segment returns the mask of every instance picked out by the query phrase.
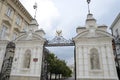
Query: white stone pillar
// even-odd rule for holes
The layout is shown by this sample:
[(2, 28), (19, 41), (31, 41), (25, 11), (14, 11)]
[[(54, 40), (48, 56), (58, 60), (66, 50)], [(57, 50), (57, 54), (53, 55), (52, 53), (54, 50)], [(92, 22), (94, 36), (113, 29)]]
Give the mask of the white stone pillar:
[(35, 62), (33, 60), (35, 57), (36, 52), (36, 48), (31, 48), (31, 62), (30, 67), (31, 71), (30, 69), (30, 74), (36, 75), (35, 74), (36, 65)]
[(104, 77), (108, 77), (109, 76), (108, 73), (108, 67), (106, 57), (106, 49), (105, 51), (106, 47), (104, 46), (105, 45), (101, 46), (101, 50), (102, 54), (101, 52), (102, 56), (102, 61), (103, 65)]
[(88, 61), (88, 51), (87, 46), (84, 46), (84, 53), (83, 51), (84, 59), (84, 76), (88, 77), (89, 75), (89, 68), (88, 65), (89, 67), (88, 63), (89, 59)]
[(13, 57), (17, 59), (15, 69), (16, 67), (16, 69), (15, 73), (19, 73), (18, 72), (19, 67), (18, 69), (19, 62), (18, 64), (19, 60), (19, 49), (20, 51), (19, 47), (16, 47), (15, 52), (15, 56)]
[(113, 64), (115, 66), (113, 66), (115, 73), (114, 75), (117, 77), (117, 72), (115, 62), (115, 57), (113, 52), (112, 43), (110, 45), (110, 49), (111, 55), (113, 59), (112, 58)]
[(82, 77), (84, 72), (83, 68), (84, 70), (83, 57), (83, 47), (82, 46), (78, 46), (80, 47), (76, 49), (79, 49), (77, 50), (78, 52), (76, 53), (80, 55), (76, 55), (79, 57), (77, 58), (78, 60), (77, 66), (78, 68), (77, 67), (78, 71), (77, 69), (78, 73), (77, 74), (80, 79), (81, 75)]
[(43, 48), (41, 49), (42, 48), (38, 48), (38, 71), (39, 69), (38, 73), (41, 77), (41, 72), (42, 60)]
[(111, 53), (110, 46), (108, 44), (106, 48), (107, 52), (107, 58), (108, 66), (110, 77), (115, 77), (114, 65), (115, 65), (113, 61), (113, 57)]
[(22, 58), (23, 52), (24, 54), (23, 48), (19, 47), (18, 51), (18, 55), (17, 68), (17, 73), (21, 73), (20, 72), (23, 67), (22, 68), (23, 62), (22, 64), (23, 56)]
[(4, 55), (5, 57), (6, 47), (4, 48), (3, 46), (1, 49), (1, 55), (2, 57), (1, 58), (3, 63)]
[(75, 49), (76, 49), (76, 54), (75, 52), (76, 56), (76, 76), (78, 79), (79, 73), (79, 63), (78, 65), (79, 61), (78, 57), (79, 49), (77, 45)]
[(38, 47), (37, 46), (35, 56), (38, 60), (36, 63), (36, 74), (39, 75), (39, 69), (40, 65), (39, 67), (40, 62), (39, 61), (40, 51)]
[(15, 57), (17, 58), (16, 65), (17, 72), (18, 72), (20, 64), (19, 61), (20, 59), (20, 55), (22, 51), (21, 52), (21, 48), (17, 47), (16, 48), (15, 56), (16, 55)]
[(43, 47), (41, 45), (39, 49), (38, 47), (39, 57), (39, 61), (38, 59), (39, 67), (40, 68), (38, 68), (40, 72), (37, 73), (41, 73), (39, 75), (41, 76), (41, 74), (42, 63), (43, 51)]

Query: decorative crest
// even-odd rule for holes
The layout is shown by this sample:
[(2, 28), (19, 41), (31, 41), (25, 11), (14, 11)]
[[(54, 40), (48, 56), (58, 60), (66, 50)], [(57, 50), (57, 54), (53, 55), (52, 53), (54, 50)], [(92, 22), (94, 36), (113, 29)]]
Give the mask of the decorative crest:
[(91, 1), (92, 0), (87, 0), (88, 6), (88, 12), (90, 15), (90, 10), (89, 5)]
[(33, 7), (35, 10), (34, 20), (36, 18), (37, 6), (37, 4), (36, 1)]
[(46, 46), (48, 47), (53, 46), (73, 46), (74, 44), (73, 40), (69, 40), (65, 39), (62, 35), (62, 30), (56, 30), (56, 35), (52, 40), (48, 40), (45, 45)]
[(57, 30), (56, 33), (57, 36), (62, 36), (62, 30)]

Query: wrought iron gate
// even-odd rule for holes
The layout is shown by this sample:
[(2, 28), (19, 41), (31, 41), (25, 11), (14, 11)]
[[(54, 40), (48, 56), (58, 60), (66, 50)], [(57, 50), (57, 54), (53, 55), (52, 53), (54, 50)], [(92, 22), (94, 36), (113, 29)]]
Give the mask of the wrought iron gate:
[[(62, 35), (62, 31), (56, 31), (56, 36), (51, 40), (47, 40), (44, 45), (43, 49), (45, 49), (45, 47), (50, 47), (63, 46), (75, 46), (75, 44), (73, 40), (69, 40), (65, 39)], [(75, 80), (76, 80), (76, 47), (74, 47), (74, 65), (75, 69), (74, 67), (75, 76)], [(48, 80), (48, 78), (47, 76), (47, 80)], [(48, 76), (48, 74), (46, 75)], [(44, 65), (44, 67), (45, 67), (45, 66)], [(48, 67), (48, 66), (47, 65), (47, 67)], [(45, 72), (44, 71), (44, 73), (45, 73)]]
[(0, 74), (0, 80), (9, 80), (12, 66), (13, 59), (14, 57), (15, 47), (15, 43), (11, 42), (10, 41), (7, 45), (6, 50), (4, 57), (2, 66)]

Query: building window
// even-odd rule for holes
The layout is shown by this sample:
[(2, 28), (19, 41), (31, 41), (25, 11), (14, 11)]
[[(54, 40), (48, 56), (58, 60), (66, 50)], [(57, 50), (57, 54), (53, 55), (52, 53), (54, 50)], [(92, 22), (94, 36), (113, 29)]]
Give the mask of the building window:
[(24, 68), (30, 68), (31, 56), (31, 51), (30, 50), (26, 50), (25, 54), (24, 54), (23, 67)]
[(8, 32), (8, 28), (7, 27), (3, 25), (2, 29), (1, 30), (1, 34), (0, 32), (1, 36), (0, 35), (1, 39), (5, 38), (6, 37)]
[(94, 48), (90, 50), (90, 65), (92, 70), (99, 70), (100, 68), (100, 64), (98, 51), (98, 50)]
[(7, 16), (9, 16), (10, 17), (12, 13), (12, 9), (9, 7), (8, 6), (7, 13), (6, 12)]
[(21, 18), (18, 16), (16, 19), (16, 24), (19, 25), (21, 24)]

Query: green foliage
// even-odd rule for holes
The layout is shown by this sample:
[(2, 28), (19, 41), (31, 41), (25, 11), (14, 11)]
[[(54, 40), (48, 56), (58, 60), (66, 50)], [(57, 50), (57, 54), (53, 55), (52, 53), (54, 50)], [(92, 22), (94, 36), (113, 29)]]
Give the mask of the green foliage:
[(58, 59), (53, 53), (49, 54), (48, 54), (47, 58), (48, 68), (48, 72), (52, 74), (62, 74), (63, 77), (71, 77), (72, 72), (71, 69), (67, 66), (65, 61), (63, 60)]

